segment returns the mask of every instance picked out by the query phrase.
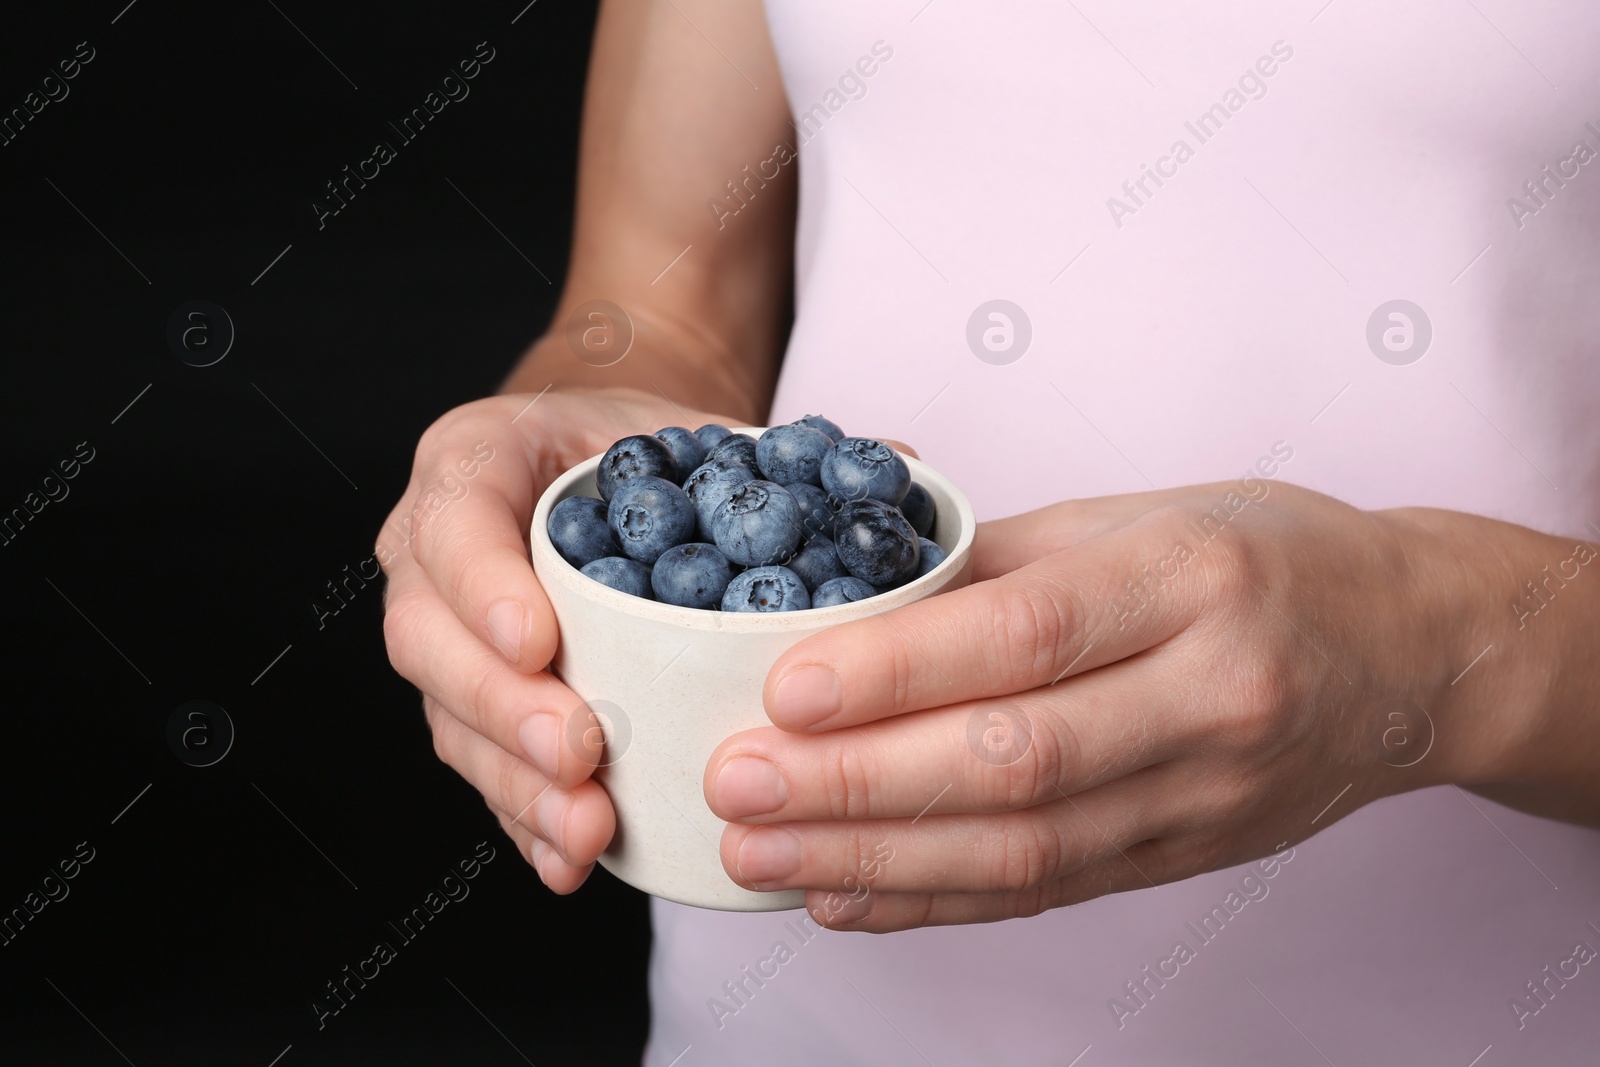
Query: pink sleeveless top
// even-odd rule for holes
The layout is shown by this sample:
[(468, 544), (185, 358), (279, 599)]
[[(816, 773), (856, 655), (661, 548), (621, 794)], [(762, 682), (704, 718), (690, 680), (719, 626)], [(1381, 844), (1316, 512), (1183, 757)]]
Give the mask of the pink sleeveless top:
[[(1275, 475), (1368, 508), (1426, 504), (1489, 515), (1567, 536), (1600, 538), (1600, 74), (1600, 7), (1577, 0), (1219, 2), (767, 0), (801, 158), (795, 325), (773, 419), (821, 411), (851, 430), (906, 440), (967, 490), (982, 519), (1067, 499), (1234, 478), (1278, 447), (1292, 452)], [(799, 912), (730, 916), (656, 901), (649, 1064), (1030, 1064), (1083, 1067), (1156, 1064), (1585, 1064), (1600, 1059), (1600, 833), (1512, 812), (1450, 786), (1383, 800), (1331, 824), (1265, 870), (1256, 864), (1008, 922), (877, 935), (820, 931)], [(1066, 463), (1027, 469), (1002, 458), (1048, 449)]]

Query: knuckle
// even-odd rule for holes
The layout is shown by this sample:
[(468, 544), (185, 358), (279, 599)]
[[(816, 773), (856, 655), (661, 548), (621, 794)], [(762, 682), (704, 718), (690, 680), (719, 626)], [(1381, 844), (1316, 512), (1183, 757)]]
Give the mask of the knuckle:
[(471, 683), (467, 706), (464, 710), (469, 718), (468, 725), (476, 732), (487, 737), (492, 737), (490, 730), (497, 701), (507, 669), (489, 659)]
[(1023, 809), (1060, 797), (1063, 783), (1071, 776), (1078, 762), (1079, 747), (1075, 734), (1065, 722), (1054, 720), (1042, 723), (1040, 717), (1020, 707), (1012, 711), (1027, 724), (1028, 743), (1013, 762), (995, 767), (989, 777), (990, 789), (986, 798), (992, 807), (1010, 810)]
[(872, 775), (869, 758), (865, 756), (860, 737), (855, 737), (851, 742), (839, 741), (833, 745), (822, 763), (823, 782), (827, 798), (829, 815), (832, 819), (848, 819), (861, 818), (869, 812), (872, 801), (872, 793), (869, 784)]
[(998, 842), (999, 880), (1001, 888), (1019, 890), (1040, 886), (1052, 878), (1061, 869), (1065, 847), (1061, 837), (1042, 818), (1029, 817), (1004, 821)]
[(1198, 872), (1198, 868), (1191, 864), (1191, 851), (1198, 831), (1191, 832), (1175, 827), (1172, 832), (1142, 841), (1126, 849), (1124, 853), (1128, 860), (1143, 876), (1158, 885), (1181, 879)]
[(444, 720), (449, 714), (438, 703), (429, 699), (424, 699), (424, 712), (430, 728), (434, 753), (441, 762), (453, 766), (456, 746), (448, 724)]
[(1026, 789), (1015, 788), (1015, 799), (1026, 806), (1047, 800), (1063, 790), (1062, 785), (1080, 765), (1081, 746), (1076, 733), (1064, 718), (1053, 716), (1048, 723), (1041, 723), (1038, 717), (1033, 717), (1031, 743), (1027, 752), (1017, 765), (1026, 769), (1026, 779), (1015, 784)]
[(994, 609), (998, 617), (991, 620), (994, 627), (990, 632), (1006, 635), (1000, 643), (1003, 653), (999, 661), (1000, 677), (993, 680), (999, 684), (1020, 687), (1031, 683), (1034, 679), (1052, 674), (1067, 635), (1073, 631), (1071, 610), (1066, 590), (1058, 583), (1034, 576), (1013, 581), (1009, 594), (997, 600)]
[(1014, 918), (1029, 918), (1040, 914), (1057, 906), (1058, 894), (1049, 892), (1049, 886), (1036, 886), (1020, 892), (1014, 899)]
[(419, 438), (415, 453), (414, 467), (420, 471), (436, 455), (458, 436), (462, 425), (472, 419), (474, 406), (478, 401), (454, 407), (440, 416), (423, 431)]
[(1230, 696), (1219, 718), (1218, 725), (1222, 740), (1232, 749), (1249, 754), (1258, 754), (1270, 747), (1276, 739), (1285, 714), (1293, 699), (1287, 672), (1269, 659), (1265, 662), (1251, 661), (1239, 665), (1228, 688)]
[(420, 621), (418, 593), (409, 593), (390, 599), (386, 604), (382, 627), (387, 652), (390, 664), (397, 673), (411, 681), (416, 682), (415, 662), (414, 658), (418, 635), (417, 631)]
[(1224, 824), (1238, 821), (1248, 816), (1256, 806), (1257, 790), (1253, 781), (1243, 774), (1235, 774), (1227, 777), (1216, 783), (1215, 798), (1215, 813), (1211, 822)]
[(1261, 571), (1261, 560), (1249, 537), (1237, 530), (1225, 530), (1222, 534), (1207, 542), (1199, 554), (1203, 562), (1206, 590), (1213, 602), (1225, 607), (1236, 608), (1254, 598), (1259, 597), (1264, 581)]
[(897, 714), (907, 709), (910, 701), (914, 668), (911, 649), (908, 642), (888, 624), (880, 621), (874, 625), (876, 639), (873, 643), (876, 647), (877, 654), (871, 658), (887, 668), (890, 693), (890, 711)]
[(495, 785), (495, 795), (491, 800), (491, 804), (507, 814), (515, 824), (521, 825), (521, 814), (526, 802), (517, 800), (521, 794), (522, 778), (515, 760), (503, 757), (497, 757), (494, 775)]

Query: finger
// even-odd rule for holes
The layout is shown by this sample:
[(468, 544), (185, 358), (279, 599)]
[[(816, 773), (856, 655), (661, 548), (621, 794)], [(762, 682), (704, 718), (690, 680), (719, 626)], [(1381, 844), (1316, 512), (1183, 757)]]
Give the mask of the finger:
[(977, 525), (972, 551), (973, 567), (972, 582), (984, 581), (1004, 575), (1061, 550), (1124, 527), (1146, 513), (1182, 498), (1188, 490), (1159, 490), (1067, 501)]
[[(770, 720), (790, 730), (831, 729), (930, 707), (1020, 692), (1111, 663), (1170, 638), (1193, 622), (1201, 610), (1198, 569), (1172, 564), (1174, 539), (1187, 516), (1176, 509), (1159, 509), (1119, 531), (1068, 548), (1011, 573), (824, 631), (797, 644), (781, 657), (768, 675), (763, 696)], [(1166, 560), (1175, 570), (1135, 611), (1123, 607), (1125, 587), (1149, 575), (1151, 563)]]
[(525, 459), (506, 439), (504, 429), (477, 415), (423, 441), (418, 449), (413, 478), (415, 488), (386, 529), (387, 535), (402, 535), (411, 554), (470, 633), (520, 669), (532, 673), (548, 665), (558, 641), (551, 606), (532, 569), (525, 541), (538, 487)]
[(571, 690), (548, 673), (522, 674), (466, 630), (419, 570), (402, 566), (391, 579), (383, 626), (392, 664), (400, 674), (438, 702), (466, 726), (509, 753), (523, 753), (560, 788), (571, 788), (590, 776), (601, 757), (588, 747), (598, 734), (588, 728), (593, 713)]
[(808, 890), (805, 908), (816, 923), (831, 929), (884, 933), (931, 926), (975, 924), (1034, 916), (1052, 909), (1079, 903), (1113, 893), (1148, 888), (1165, 880), (1150, 873), (1149, 866), (1157, 843), (1151, 842), (1099, 861), (1061, 879), (1031, 889), (993, 893), (907, 892), (878, 891), (875, 887), (863, 894), (846, 891)]
[(721, 819), (764, 823), (799, 820), (913, 817), (933, 807), (940, 812), (991, 812), (1026, 808), (1107, 782), (1180, 754), (1197, 728), (1173, 669), (1143, 657), (1104, 667), (1070, 681), (1010, 697), (947, 706), (844, 729), (803, 735), (769, 727), (739, 733), (721, 743), (708, 761), (704, 783), (706, 802)]
[(920, 459), (919, 453), (910, 446), (902, 442), (886, 438), (880, 438), (881, 443), (886, 444), (896, 451)]
[(435, 701), (427, 698), (424, 704), (438, 756), (484, 796), (492, 809), (509, 814), (512, 820), (553, 845), (563, 860), (576, 868), (593, 863), (610, 842), (615, 830), (615, 814), (607, 793), (593, 780), (581, 782), (570, 791), (558, 788), (534, 768), (463, 725)]
[(578, 869), (563, 861), (551, 846), (519, 824), (512, 822), (504, 812), (494, 811), (502, 830), (513, 842), (519, 853), (535, 870), (544, 884), (560, 896), (574, 892), (586, 881), (593, 869), (593, 863)]
[(793, 888), (848, 890), (863, 881), (882, 891), (995, 892), (1037, 888), (1127, 848), (1162, 830), (1172, 813), (1162, 810), (1161, 769), (1156, 768), (1068, 797), (1021, 811), (992, 814), (928, 814), (913, 821), (805, 822), (762, 826), (728, 825), (720, 845), (724, 868), (737, 883), (761, 892)]

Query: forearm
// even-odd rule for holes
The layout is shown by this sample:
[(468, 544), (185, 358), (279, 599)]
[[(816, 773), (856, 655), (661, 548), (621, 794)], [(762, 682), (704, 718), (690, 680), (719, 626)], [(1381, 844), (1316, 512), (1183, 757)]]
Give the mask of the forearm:
[(1419, 625), (1438, 630), (1451, 658), (1433, 710), (1436, 740), (1449, 779), (1495, 800), (1538, 814), (1600, 826), (1600, 649), (1600, 554), (1594, 545), (1480, 517), (1432, 509), (1401, 509), (1384, 514), (1414, 533), (1418, 551), (1415, 595), (1431, 618)]
[[(671, 403), (757, 423), (770, 403), (787, 327), (795, 203), (794, 166), (761, 171), (789, 135), (788, 108), (761, 0), (606, 0), (599, 14), (586, 97), (571, 262), (561, 299), (546, 335), (533, 345), (503, 387), (507, 391), (620, 388), (663, 397)], [(729, 63), (707, 62), (707, 42), (696, 26), (715, 26), (715, 47)], [(737, 220), (718, 202), (742, 192)]]

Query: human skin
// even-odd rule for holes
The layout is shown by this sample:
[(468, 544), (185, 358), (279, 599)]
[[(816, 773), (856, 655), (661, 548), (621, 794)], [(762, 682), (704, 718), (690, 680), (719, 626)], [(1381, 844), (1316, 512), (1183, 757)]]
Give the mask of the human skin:
[[(1600, 826), (1600, 670), (1591, 646), (1600, 628), (1600, 582), (1571, 579), (1533, 621), (1508, 606), (1575, 552), (1578, 541), (1436, 508), (1367, 512), (1284, 482), (1276, 482), (1204, 543), (1190, 525), (1241, 488), (1225, 483), (1069, 502), (978, 526), (972, 586), (806, 639), (776, 664), (763, 695), (772, 726), (729, 737), (705, 768), (706, 801), (727, 821), (722, 856), (731, 878), (758, 890), (804, 887), (813, 917), (833, 928), (875, 930), (1004, 919), (1237, 864), (1296, 841), (1382, 796), (1449, 782), (1535, 814)], [(674, 5), (605, 3), (597, 30), (585, 116), (572, 266), (551, 330), (520, 362), (500, 395), (448, 412), (421, 439), (410, 485), (379, 539), (389, 581), (384, 631), (394, 667), (420, 688), (438, 754), (475, 786), (547, 886), (563, 894), (579, 887), (615, 831), (615, 815), (586, 755), (559, 742), (582, 701), (548, 672), (557, 626), (528, 561), (525, 534), (536, 498), (555, 477), (618, 438), (672, 424), (761, 424), (775, 383), (787, 312), (794, 219), (792, 166), (721, 226), (704, 202), (791, 133), (761, 4), (676, 0)], [(578, 359), (564, 332), (576, 308), (597, 298), (625, 307), (637, 335), (625, 359), (601, 368)], [(401, 543), (395, 537), (422, 491), (481, 440), (497, 448), (473, 488)], [(1434, 740), (1424, 759), (1402, 768), (1386, 748), (1396, 698), (1428, 710)], [(1026, 731), (1013, 760), (986, 759), (970, 742), (972, 725)], [(1128, 583), (1146, 580), (1148, 566), (1163, 571), (1137, 612), (1128, 610)], [(712, 25), (729, 63), (708, 63), (695, 25)], [(1178, 542), (1193, 554), (1167, 578)]]

